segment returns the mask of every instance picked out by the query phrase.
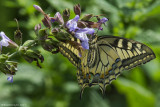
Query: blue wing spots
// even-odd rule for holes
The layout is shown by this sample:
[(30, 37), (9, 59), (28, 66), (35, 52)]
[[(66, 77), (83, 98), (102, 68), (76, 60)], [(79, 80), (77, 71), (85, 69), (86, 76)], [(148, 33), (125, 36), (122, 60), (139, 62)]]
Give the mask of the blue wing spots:
[(95, 77), (99, 77), (100, 75), (101, 74), (97, 73), (96, 72)]
[(96, 73), (93, 78), (91, 83), (88, 85), (92, 85), (96, 83), (97, 84), (98, 83), (100, 78), (100, 74), (98, 73)]
[(120, 58), (117, 58), (115, 61), (117, 64), (120, 60)]
[(86, 77), (89, 77), (89, 74), (87, 72)]
[(115, 69), (117, 66), (115, 62), (113, 65), (112, 63), (112, 69)]
[(112, 71), (112, 69), (107, 72), (111, 73)]
[(112, 69), (109, 71), (109, 75), (114, 75), (114, 70)]

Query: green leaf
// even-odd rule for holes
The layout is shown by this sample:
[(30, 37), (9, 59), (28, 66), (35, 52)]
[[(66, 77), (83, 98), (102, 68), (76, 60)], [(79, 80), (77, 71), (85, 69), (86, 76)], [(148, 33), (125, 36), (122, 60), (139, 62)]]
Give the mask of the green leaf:
[(125, 95), (126, 97), (127, 103), (128, 101), (128, 106), (131, 107), (154, 107), (155, 105), (155, 100), (154, 96), (155, 97), (151, 91), (146, 89), (140, 85), (136, 83), (131, 81), (124, 78), (119, 78), (119, 79), (113, 82), (114, 83), (116, 87), (119, 92), (120, 93)]
[(68, 2), (65, 0), (47, 0), (50, 4), (52, 6), (58, 10), (56, 11), (58, 11), (62, 12), (65, 8), (69, 8), (72, 9), (73, 7), (73, 3), (72, 2)]

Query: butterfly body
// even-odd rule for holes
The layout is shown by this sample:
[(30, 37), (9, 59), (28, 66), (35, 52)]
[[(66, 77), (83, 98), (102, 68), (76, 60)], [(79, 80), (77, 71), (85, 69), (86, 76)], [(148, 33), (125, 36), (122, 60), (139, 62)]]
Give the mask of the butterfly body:
[(63, 43), (60, 47), (60, 52), (65, 56), (78, 68), (77, 77), (79, 85), (82, 87), (81, 91), (81, 95), (82, 95), (84, 88), (89, 86), (90, 87), (94, 85), (99, 85), (102, 92), (104, 94), (106, 86), (108, 85), (119, 76), (122, 71), (125, 70), (131, 69), (137, 66), (145, 63), (155, 58), (155, 55), (153, 51), (147, 46), (139, 42), (120, 37), (112, 36), (99, 36), (90, 41), (89, 50), (85, 50), (81, 49), (81, 56), (79, 56), (79, 50), (75, 48), (70, 44)]

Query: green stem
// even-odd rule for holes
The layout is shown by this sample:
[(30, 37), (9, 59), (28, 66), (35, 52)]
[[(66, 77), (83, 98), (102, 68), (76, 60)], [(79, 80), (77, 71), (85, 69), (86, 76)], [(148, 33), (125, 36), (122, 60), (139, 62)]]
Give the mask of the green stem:
[(19, 51), (15, 52), (8, 56), (8, 59), (10, 59), (17, 55), (19, 53), (17, 52)]
[[(19, 49), (17, 49), (17, 51), (8, 56), (8, 59), (10, 59), (14, 57), (19, 54), (19, 51), (21, 47), (22, 49), (23, 45), (19, 47)], [(38, 41), (39, 40), (33, 40), (35, 41), (31, 42), (25, 46), (26, 47), (30, 48), (31, 46), (36, 44)]]

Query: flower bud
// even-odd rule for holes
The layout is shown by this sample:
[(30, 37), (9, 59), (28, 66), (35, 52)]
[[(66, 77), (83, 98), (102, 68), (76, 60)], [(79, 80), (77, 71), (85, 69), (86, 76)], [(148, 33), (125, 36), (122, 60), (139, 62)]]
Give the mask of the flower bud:
[(25, 48), (30, 48), (38, 43), (35, 42), (35, 40), (28, 40), (24, 42), (26, 43), (22, 44), (24, 45), (19, 48), (27, 47)]
[(19, 45), (22, 45), (22, 34), (20, 30), (19, 29), (15, 31), (14, 34), (14, 38), (15, 42)]
[(80, 20), (85, 21), (89, 21), (93, 16), (93, 14), (88, 14), (84, 15), (84, 17)]
[(47, 31), (47, 29), (41, 29), (40, 31), (39, 29), (38, 36), (38, 40), (41, 41), (45, 41), (46, 40), (48, 36)]
[(8, 55), (2, 54), (0, 54), (0, 71), (4, 73), (5, 74), (9, 74), (14, 75), (17, 70), (17, 64), (19, 63), (12, 61), (8, 61)]
[(35, 9), (43, 14), (44, 14), (44, 12), (41, 7), (37, 5), (33, 5), (33, 6)]
[(39, 24), (35, 25), (35, 29), (34, 27), (36, 33), (38, 31), (41, 29), (41, 24)]
[(35, 28), (34, 28), (36, 36), (38, 36), (38, 33), (41, 28), (41, 24), (39, 24), (35, 25)]
[(17, 22), (17, 26), (18, 28), (14, 33), (14, 39), (15, 41), (19, 46), (22, 45), (22, 34), (20, 30), (19, 31), (19, 27), (18, 20), (16, 19), (14, 20)]
[(69, 20), (70, 14), (70, 9), (65, 9), (63, 12), (63, 16), (64, 22), (67, 22)]
[(87, 24), (86, 23), (87, 27), (92, 28), (98, 28), (102, 25), (101, 24), (97, 22), (88, 21), (86, 22)]
[(6, 66), (9, 72), (6, 72), (6, 74), (10, 74), (14, 75), (15, 73), (15, 71), (16, 73), (18, 69), (17, 68), (18, 63), (13, 61), (6, 61)]
[(0, 64), (5, 63), (8, 58), (8, 55), (6, 54), (0, 54)]
[[(44, 19), (42, 19), (42, 23), (43, 23), (45, 27), (51, 28), (51, 24), (49, 15), (48, 15), (42, 10), (40, 6), (37, 5), (33, 5), (35, 9), (42, 13), (44, 15)], [(35, 29), (36, 29), (36, 28), (35, 27)]]
[(80, 4), (78, 4), (74, 6), (74, 12), (75, 14), (80, 16), (81, 12), (81, 9)]
[(42, 23), (43, 23), (45, 27), (51, 28), (51, 25), (50, 18), (46, 13), (44, 16), (44, 19), (42, 19)]
[(86, 23), (82, 21), (78, 21), (78, 25), (76, 25), (80, 28), (86, 28), (87, 27)]
[(62, 25), (64, 24), (64, 21), (60, 13), (58, 12), (57, 12), (54, 17), (59, 24)]

